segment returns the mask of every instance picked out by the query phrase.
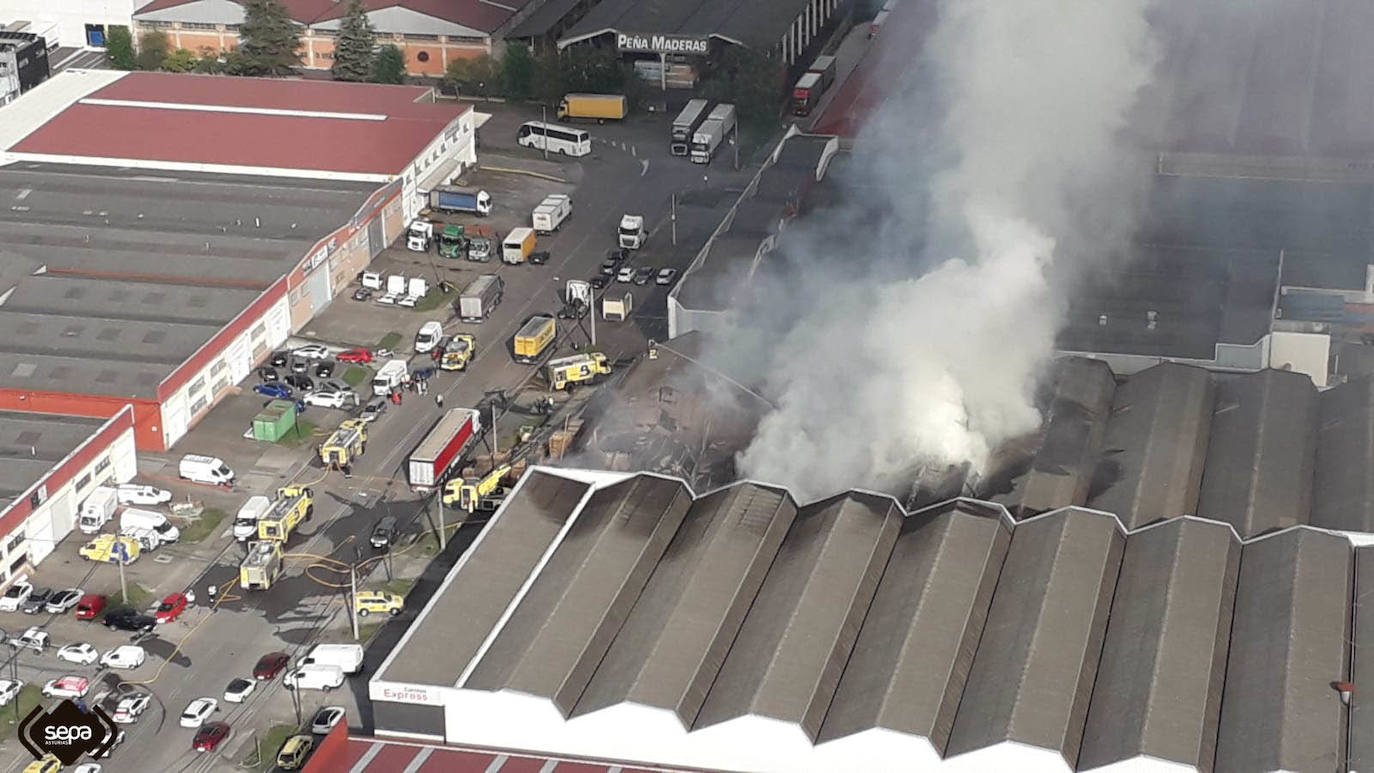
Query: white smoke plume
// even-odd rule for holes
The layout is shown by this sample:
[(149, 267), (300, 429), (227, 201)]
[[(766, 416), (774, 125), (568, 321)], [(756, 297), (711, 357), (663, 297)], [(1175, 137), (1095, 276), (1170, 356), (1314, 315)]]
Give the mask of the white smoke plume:
[[(799, 222), (784, 239), (790, 272), (810, 273), (786, 293), (791, 316), (782, 324), (766, 307), (745, 313), (740, 328), (783, 330), (761, 382), (778, 407), (764, 418), (751, 445), (737, 459), (742, 476), (788, 485), (804, 500), (859, 485), (898, 492), (918, 466), (969, 462), (979, 470), (999, 443), (1034, 429), (1041, 419), (1032, 400), (1038, 378), (1051, 355), (1072, 280), (1126, 239), (1141, 186), (1135, 146), (1127, 136), (1131, 109), (1152, 77), (1157, 51), (1146, 16), (1148, 0), (1069, 0), (1025, 4), (1004, 0), (939, 0), (939, 18), (923, 48), (923, 81), (889, 100), (855, 148), (868, 155), (862, 190), (849, 210), (855, 224), (833, 210), (822, 224)], [(890, 212), (871, 239), (861, 239), (885, 270), (838, 269), (819, 260), (807, 269), (807, 228), (875, 233), (856, 218), (875, 209)], [(913, 136), (932, 111), (941, 111), (929, 139)]]

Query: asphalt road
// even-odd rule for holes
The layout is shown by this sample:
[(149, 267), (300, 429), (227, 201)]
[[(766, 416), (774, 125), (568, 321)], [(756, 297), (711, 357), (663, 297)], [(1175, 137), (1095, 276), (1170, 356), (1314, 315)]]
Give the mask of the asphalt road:
[[(469, 329), (480, 337), (479, 353), (463, 375), (439, 374), (428, 396), (409, 394), (371, 426), (367, 454), (358, 461), (352, 480), (320, 469), (314, 459), (302, 459), (286, 472), (289, 479), (313, 483), (317, 496), (315, 515), (289, 543), (290, 554), (326, 556), (347, 562), (371, 555), (357, 550), (381, 514), (397, 514), (404, 528), (425, 528), (420, 500), (405, 484), (403, 461), (440, 414), (433, 393), (443, 393), (446, 407), (475, 405), (489, 389), (512, 389), (532, 376), (534, 367), (512, 362), (505, 344), (528, 315), (557, 309), (555, 279), (590, 278), (614, 242), (617, 223), (624, 212), (644, 213), (653, 233), (639, 261), (683, 269), (695, 251), (684, 220), (677, 249), (668, 245), (671, 194), (742, 185), (745, 175), (728, 170), (728, 155), (706, 169), (667, 154), (667, 119), (640, 118), (619, 126), (587, 126), (597, 141), (594, 155), (575, 161), (574, 217), (556, 234), (541, 240), (540, 247), (553, 253), (551, 263), (542, 267), (493, 265), (507, 280), (505, 300), (481, 326), (450, 325), (450, 330)], [(261, 654), (279, 649), (298, 654), (319, 640), (349, 641), (342, 591), (303, 575), (309, 560), (291, 560), (285, 577), (269, 591), (251, 594), (237, 590), (237, 568), (243, 549), (221, 534), (222, 551), (207, 565), (181, 561), (167, 572), (179, 579), (157, 590), (159, 594), (188, 585), (202, 595), (210, 583), (231, 589), (240, 598), (226, 601), (214, 612), (200, 610), (148, 642), (150, 665), (129, 677), (150, 681), (158, 705), (136, 724), (125, 728), (129, 739), (103, 766), (109, 772), (230, 770), (249, 746), (251, 734), (278, 722), (295, 722), (291, 699), (278, 680), (258, 688), (245, 704), (224, 708), (215, 718), (230, 722), (236, 733), (214, 754), (198, 754), (189, 748), (193, 731), (177, 727), (175, 718), (190, 700), (201, 695), (219, 697), (231, 678), (248, 675)], [(351, 708), (366, 694), (365, 678), (380, 662), (402, 629), (480, 528), (468, 525), (456, 533), (449, 551), (427, 570), (412, 593), (410, 609), (378, 638), (367, 657), (367, 674), (350, 681), (352, 696), (304, 691), (301, 709), (307, 719), (317, 706), (343, 702)], [(663, 300), (668, 287), (636, 287), (636, 319), (622, 326), (602, 326), (599, 332), (627, 355), (642, 351), (642, 338), (664, 335)], [(514, 146), (515, 128), (536, 113), (511, 109), (498, 112), (481, 131), (482, 151), (517, 161), (540, 155)], [(67, 670), (48, 657), (20, 677), (40, 682)], [(213, 417), (179, 444), (178, 451), (196, 447), (196, 436), (214, 426)], [(315, 570), (318, 579), (341, 581), (347, 575)], [(366, 584), (376, 587), (385, 579), (380, 565)], [(366, 710), (350, 716), (350, 725), (367, 724)], [(341, 297), (331, 309), (346, 314), (349, 300)], [(7, 769), (15, 770), (28, 759), (22, 752)], [(234, 491), (233, 500), (268, 492)], [(180, 641), (178, 657), (158, 668)], [(197, 565), (204, 568), (188, 583), (185, 578)], [(582, 335), (568, 331), (566, 342)], [(253, 400), (251, 393), (231, 400)]]

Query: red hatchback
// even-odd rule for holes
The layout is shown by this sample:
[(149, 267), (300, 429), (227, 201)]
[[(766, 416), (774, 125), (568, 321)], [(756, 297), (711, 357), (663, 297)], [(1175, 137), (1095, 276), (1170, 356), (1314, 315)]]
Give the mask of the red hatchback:
[(282, 652), (271, 652), (261, 657), (253, 669), (254, 678), (260, 680), (269, 680), (273, 678), (285, 668), (289, 660), (289, 654)]
[(162, 623), (173, 622), (185, 610), (188, 602), (187, 596), (183, 593), (178, 592), (166, 596), (157, 608), (155, 615), (157, 622)]
[(107, 600), (106, 596), (98, 594), (85, 594), (77, 603), (74, 614), (77, 619), (86, 620), (95, 620), (105, 608)]
[(354, 363), (370, 363), (374, 358), (373, 353), (367, 349), (363, 348), (354, 348), (343, 351), (336, 356), (336, 359), (341, 362)]
[(193, 742), (193, 749), (198, 752), (207, 752), (214, 751), (219, 744), (229, 735), (230, 727), (227, 722), (219, 721), (203, 724), (195, 734)]

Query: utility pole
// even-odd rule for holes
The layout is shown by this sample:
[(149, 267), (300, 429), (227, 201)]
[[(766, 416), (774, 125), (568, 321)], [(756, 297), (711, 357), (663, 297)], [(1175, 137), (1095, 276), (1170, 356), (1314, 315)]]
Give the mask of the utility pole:
[(670, 218), (671, 224), (672, 245), (677, 246), (676, 220), (676, 196), (675, 192), (671, 194), (670, 200), (671, 214)]
[(492, 447), (493, 449), (492, 457), (493, 468), (496, 464), (496, 457), (499, 452), (499, 437), (496, 431), (496, 408), (494, 400), (491, 405), (491, 415), (492, 419), (490, 429), (492, 437)]
[(116, 536), (112, 547), (112, 551), (116, 559), (118, 565), (121, 588), (121, 599), (125, 605), (129, 604), (128, 599), (125, 572), (125, 564), (128, 560), (128, 553), (121, 537)]
[(297, 722), (296, 723), (298, 730), (303, 723), (303, 720), (299, 692), (300, 688), (297, 684), (289, 691), (292, 697), (293, 706)]
[(357, 610), (357, 589), (356, 585), (357, 577), (357, 565), (350, 565), (350, 590), (351, 592), (349, 602), (352, 631), (355, 641), (360, 640)]
[(739, 142), (738, 121), (735, 122), (734, 129), (734, 137), (732, 141), (732, 144), (734, 148), (734, 170), (739, 171)]
[[(546, 161), (548, 157), (548, 137), (546, 133), (544, 134), (543, 149), (543, 156)], [(547, 109), (546, 105), (541, 105), (541, 123), (547, 125)], [(541, 132), (545, 130), (541, 127)]]
[(442, 489), (436, 497), (439, 513), (439, 537), (440, 553), (446, 549), (446, 535), (445, 510), (443, 500), (443, 492)]

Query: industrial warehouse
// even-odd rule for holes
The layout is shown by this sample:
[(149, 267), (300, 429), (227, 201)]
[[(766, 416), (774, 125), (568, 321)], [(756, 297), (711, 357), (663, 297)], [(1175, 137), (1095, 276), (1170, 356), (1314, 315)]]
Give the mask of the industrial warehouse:
[(7, 219), (0, 263), (0, 409), (108, 417), (133, 404), (138, 445), (148, 450), (168, 449), (258, 362), (334, 298), (421, 208), (419, 191), (475, 165), (473, 112), (468, 108), (434, 104), (430, 88), (220, 78), (172, 74), (70, 71), (26, 94), (23, 113), (13, 112), (3, 130), (6, 187), (18, 192), (17, 218)]

